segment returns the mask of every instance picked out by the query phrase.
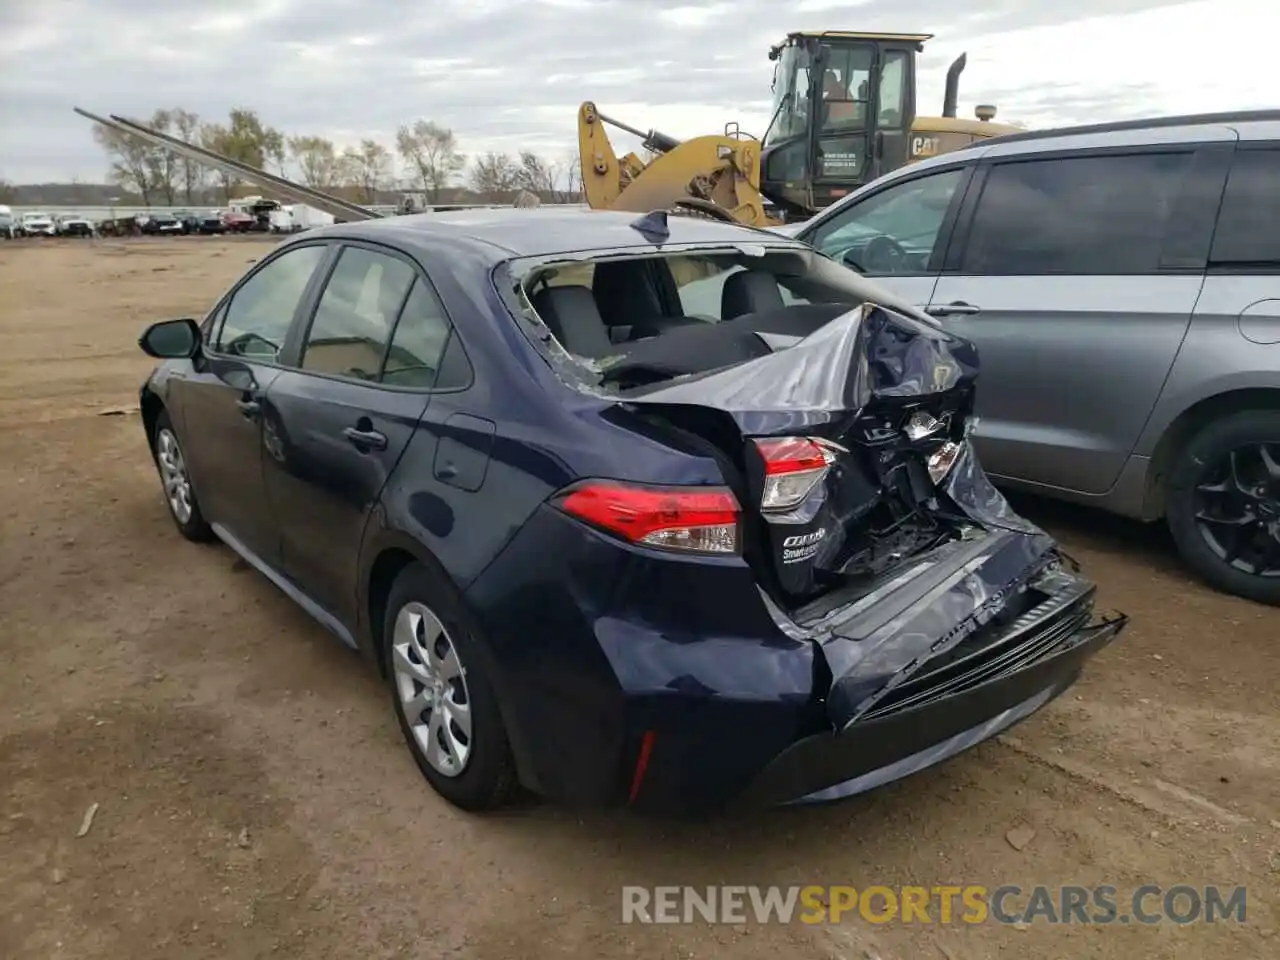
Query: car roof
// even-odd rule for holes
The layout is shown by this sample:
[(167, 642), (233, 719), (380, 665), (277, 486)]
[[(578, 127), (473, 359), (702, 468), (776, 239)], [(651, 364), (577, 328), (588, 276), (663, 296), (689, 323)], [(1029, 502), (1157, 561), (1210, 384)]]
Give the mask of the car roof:
[[(593, 210), (585, 207), (512, 208), (458, 210), (394, 216), (324, 227), (307, 232), (308, 236), (334, 235), (374, 240), (394, 234), (402, 243), (434, 238), (467, 239), (502, 249), (514, 257), (539, 256), (574, 250), (652, 247), (653, 242), (632, 226), (644, 213)], [(774, 233), (703, 217), (671, 214), (667, 219), (669, 237), (665, 242), (675, 244), (787, 243), (787, 238)]]
[(1022, 143), (1033, 143), (1069, 137), (1098, 137), (1101, 146), (1109, 135), (1164, 131), (1170, 128), (1187, 128), (1187, 139), (1194, 137), (1196, 131), (1205, 131), (1217, 127), (1237, 128), (1254, 124), (1280, 121), (1280, 109), (1258, 110), (1163, 116), (1159, 117), (1114, 121), (1039, 130), (1030, 130), (1005, 135), (976, 142), (954, 152), (972, 151), (976, 147)]
[(805, 223), (824, 222), (837, 212), (857, 202), (863, 197), (901, 179), (912, 178), (928, 170), (973, 162), (984, 156), (999, 158), (1057, 150), (1079, 150), (1103, 148), (1110, 146), (1134, 146), (1248, 139), (1280, 124), (1280, 110), (1271, 109), (1157, 117), (1026, 131), (982, 139), (952, 150), (902, 166), (864, 184), (808, 219)]

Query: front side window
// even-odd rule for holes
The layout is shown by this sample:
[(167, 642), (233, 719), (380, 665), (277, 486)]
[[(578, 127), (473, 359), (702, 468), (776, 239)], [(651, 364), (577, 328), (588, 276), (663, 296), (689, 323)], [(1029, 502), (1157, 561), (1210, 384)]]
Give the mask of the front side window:
[(358, 247), (347, 247), (343, 251), (324, 289), (308, 334), (300, 366), (305, 370), (367, 380), (377, 380), (392, 328), (416, 277), (415, 269), (399, 258)]
[(301, 299), (314, 272), (328, 249), (322, 245), (309, 245), (288, 250), (270, 261), (249, 278), (233, 295), (226, 308), (214, 348), (218, 352), (272, 362), (276, 360)]
[(841, 261), (868, 275), (889, 275), (927, 272), (947, 212), (965, 175), (965, 168), (955, 168), (888, 187), (850, 206), (818, 227), (808, 241), (824, 254)]
[(1280, 180), (1280, 149), (1239, 150), (1233, 163), (1219, 215), (1210, 258), (1211, 263), (1224, 266), (1280, 268)]
[(1074, 157), (1003, 163), (992, 167), (975, 212), (962, 266), (965, 273), (984, 275), (1125, 275), (1154, 273), (1158, 268), (1167, 224), (1191, 161), (1191, 153), (1159, 153)]

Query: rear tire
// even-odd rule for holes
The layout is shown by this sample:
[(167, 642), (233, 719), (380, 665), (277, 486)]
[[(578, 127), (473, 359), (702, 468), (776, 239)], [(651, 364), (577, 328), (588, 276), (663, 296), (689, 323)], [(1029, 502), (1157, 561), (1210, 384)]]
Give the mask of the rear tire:
[(414, 562), (401, 571), (392, 585), (384, 617), (382, 650), (396, 715), (406, 742), (423, 776), (445, 800), (466, 811), (485, 811), (505, 806), (513, 797), (517, 785), (514, 762), (494, 690), (479, 642), (465, 625), (461, 599), (444, 575)]
[(188, 471), (185, 454), (166, 411), (161, 409), (155, 424), (152, 450), (170, 515), (181, 534), (192, 542), (208, 542), (215, 539), (214, 532), (203, 516)]
[[(1175, 456), (1171, 465), (1166, 493), (1166, 521), (1184, 561), (1207, 582), (1225, 592), (1270, 605), (1280, 605), (1280, 473), (1280, 411), (1244, 411), (1212, 422), (1199, 429)], [(1246, 566), (1276, 567), (1266, 575), (1246, 570)], [(1237, 543), (1233, 539), (1236, 526), (1247, 531), (1247, 537)], [(1234, 547), (1242, 552), (1235, 563), (1228, 559)], [(1263, 560), (1269, 552), (1273, 562)]]

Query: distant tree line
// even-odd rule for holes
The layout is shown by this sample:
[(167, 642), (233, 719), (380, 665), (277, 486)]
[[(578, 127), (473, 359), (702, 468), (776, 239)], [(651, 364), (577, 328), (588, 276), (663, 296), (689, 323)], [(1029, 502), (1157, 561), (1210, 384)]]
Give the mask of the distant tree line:
[[(424, 118), (399, 126), (392, 147), (370, 138), (342, 148), (322, 135), (289, 135), (265, 123), (252, 108), (232, 108), (225, 122), (202, 121), (199, 115), (181, 108), (158, 109), (143, 122), (154, 129), (239, 161), (361, 203), (385, 202), (387, 194), (421, 193), (429, 204), (461, 199), (506, 202), (521, 191), (531, 191), (547, 202), (569, 202), (579, 199), (581, 188), (577, 157), (555, 161), (528, 150), (513, 155), (491, 151), (470, 160), (462, 151), (453, 131)], [(109, 158), (108, 181), (147, 205), (166, 206), (193, 205), (206, 202), (212, 188), (224, 203), (243, 190), (244, 182), (227, 171), (212, 169), (107, 127), (94, 124), (93, 137)]]

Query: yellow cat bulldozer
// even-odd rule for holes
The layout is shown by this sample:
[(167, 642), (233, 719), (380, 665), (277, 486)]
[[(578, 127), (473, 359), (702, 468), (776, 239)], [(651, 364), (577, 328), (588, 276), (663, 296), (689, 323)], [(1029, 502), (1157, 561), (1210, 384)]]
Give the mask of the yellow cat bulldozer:
[[(916, 160), (957, 149), (976, 141), (1015, 132), (1019, 127), (993, 123), (995, 107), (980, 105), (973, 120), (956, 117), (959, 77), (967, 62), (963, 53), (949, 68), (941, 117), (916, 117), (916, 57), (931, 34), (824, 31), (790, 33), (768, 53), (775, 64), (771, 118), (761, 139), (745, 134), (732, 122), (722, 133), (682, 141), (655, 130), (641, 130), (601, 113), (593, 102), (583, 102), (577, 117), (584, 197), (592, 208), (646, 212), (656, 209), (686, 209), (758, 226), (807, 217), (874, 178)], [(648, 161), (633, 152), (618, 158), (605, 127), (612, 126), (639, 137)]]

